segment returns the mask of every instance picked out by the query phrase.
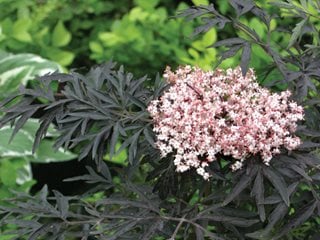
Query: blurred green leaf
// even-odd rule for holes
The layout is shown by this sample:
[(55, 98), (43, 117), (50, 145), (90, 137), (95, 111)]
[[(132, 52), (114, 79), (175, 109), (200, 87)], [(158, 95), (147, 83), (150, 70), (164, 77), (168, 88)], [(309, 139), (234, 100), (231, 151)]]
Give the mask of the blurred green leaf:
[[(10, 240), (18, 236), (15, 234), (5, 234), (7, 235), (2, 235), (0, 236), (0, 240)], [(1, 194), (0, 197), (1, 199)]]
[(25, 42), (31, 42), (32, 40), (32, 38), (28, 30), (30, 28), (31, 24), (31, 20), (28, 18), (21, 18), (23, 19), (19, 19), (13, 24), (12, 33), (12, 37), (20, 41)]
[[(39, 125), (36, 119), (28, 120), (22, 128), (15, 136), (9, 144), (9, 140), (14, 129), (7, 125), (0, 129), (1, 138), (0, 139), (0, 157), (27, 157), (28, 160), (32, 162), (43, 162), (41, 163), (56, 162), (67, 161), (76, 158), (77, 156), (69, 151), (65, 151), (62, 149), (58, 149), (56, 152), (53, 147), (54, 141), (46, 139), (42, 140), (35, 154), (32, 154), (31, 150), (33, 145), (35, 135)], [(57, 134), (51, 125), (48, 132), (48, 136), (56, 136)]]
[(6, 36), (3, 32), (1, 25), (0, 26), (0, 42), (4, 40), (6, 37)]
[(22, 84), (26, 85), (28, 81), (32, 80), (37, 76), (46, 74), (50, 72), (59, 71), (63, 71), (60, 65), (56, 63), (40, 57), (36, 55), (32, 54), (12, 54), (4, 52), (0, 50), (0, 99), (5, 97), (9, 94), (17, 90), (20, 85)]
[(265, 36), (267, 32), (267, 29), (265, 25), (260, 21), (256, 18), (252, 18), (250, 21), (249, 25), (258, 35), (262, 40)]
[[(104, 156), (104, 160), (112, 162), (123, 165), (127, 165), (127, 150), (125, 149), (120, 152), (112, 156), (112, 159), (110, 159), (110, 156), (111, 155), (107, 154)], [(118, 142), (116, 145), (115, 150), (116, 153), (120, 148), (121, 146), (121, 143)]]
[(32, 151), (31, 151), (33, 143), (34, 138), (33, 137), (30, 133), (23, 129), (22, 129), (18, 132), (13, 140), (9, 143), (9, 140), (12, 134), (13, 130), (10, 126), (7, 125), (0, 129), (0, 136), (1, 134), (0, 142), (0, 156), (3, 157), (16, 157), (27, 156), (32, 155)]
[(32, 175), (30, 162), (25, 158), (20, 157), (16, 158), (15, 157), (11, 158), (0, 158), (0, 205), (6, 205), (9, 203), (3, 202), (4, 199), (9, 198), (14, 196), (13, 190), (19, 192), (28, 192), (35, 183), (36, 181), (32, 179)]
[(212, 28), (203, 35), (203, 39), (202, 40), (203, 44), (207, 47), (214, 44), (216, 42), (217, 38), (216, 30), (213, 28)]
[(53, 46), (59, 47), (66, 46), (71, 40), (71, 36), (70, 32), (66, 29), (62, 21), (59, 21), (55, 27), (53, 31), (52, 38), (52, 42)]
[(12, 187), (16, 185), (17, 174), (16, 167), (10, 160), (6, 159), (2, 159), (1, 161), (0, 170), (0, 176), (1, 182), (5, 185), (9, 187)]
[(159, 1), (160, 0), (135, 0), (135, 3), (142, 8), (146, 10), (151, 10), (153, 9), (158, 5)]
[(53, 141), (46, 140), (42, 140), (34, 156), (27, 158), (32, 162), (42, 163), (57, 162), (66, 161), (71, 160), (77, 158), (77, 155), (74, 154), (69, 151), (65, 151), (61, 148), (60, 148), (56, 151), (54, 150), (53, 145)]
[(130, 12), (128, 16), (129, 20), (133, 22), (136, 21), (140, 21), (142, 22), (146, 20), (150, 15), (149, 13), (145, 11), (141, 8), (140, 7), (136, 7), (134, 8), (130, 11)]
[(192, 0), (192, 3), (195, 5), (209, 5), (209, 1), (207, 0)]
[(103, 45), (108, 46), (112, 46), (118, 44), (121, 40), (121, 38), (117, 35), (115, 33), (103, 32), (101, 34), (100, 32), (98, 37), (103, 43)]
[(198, 40), (196, 42), (195, 40), (192, 44), (192, 47), (199, 51), (201, 51), (205, 50), (206, 46), (205, 46), (203, 41), (199, 40)]
[(97, 41), (93, 41), (89, 43), (89, 46), (91, 51), (96, 53), (101, 54), (103, 53), (103, 48), (100, 43), (96, 42)]
[(23, 191), (27, 191), (33, 184), (34, 182), (32, 178), (32, 172), (30, 162), (25, 158), (11, 158), (10, 161), (11, 161), (17, 166), (16, 168), (17, 174), (16, 183), (19, 184)]
[(194, 49), (193, 48), (189, 48), (188, 51), (189, 54), (196, 60), (200, 57), (199, 53)]
[(3, 199), (5, 199), (11, 196), (11, 193), (6, 186), (2, 185), (0, 185), (0, 197), (1, 201)]
[(61, 50), (57, 48), (49, 48), (47, 49), (46, 50), (46, 56), (62, 65), (62, 66), (66, 66), (72, 63), (73, 59), (74, 59), (75, 55), (73, 52)]
[[(31, 118), (24, 124), (23, 129), (27, 131), (30, 135), (35, 136), (37, 130), (40, 124), (38, 119)], [(48, 130), (46, 136), (49, 137), (55, 137), (59, 136), (59, 134), (55, 129), (53, 126), (54, 125), (49, 125)]]

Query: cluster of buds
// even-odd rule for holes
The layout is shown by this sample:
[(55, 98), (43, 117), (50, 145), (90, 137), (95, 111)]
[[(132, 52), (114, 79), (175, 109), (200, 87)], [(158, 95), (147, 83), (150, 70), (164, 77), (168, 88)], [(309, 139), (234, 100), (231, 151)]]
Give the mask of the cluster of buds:
[(260, 155), (263, 162), (268, 165), (273, 156), (280, 153), (281, 147), (291, 150), (295, 149), (301, 142), (299, 138), (293, 135), (296, 129), (298, 121), (303, 119), (303, 108), (294, 102), (289, 100), (291, 94), (288, 90), (280, 93), (272, 93), (267, 89), (260, 86), (256, 81), (255, 74), (251, 68), (244, 77), (240, 68), (205, 72), (195, 67), (185, 66), (178, 69), (174, 72), (167, 68), (163, 77), (172, 85), (158, 100), (153, 100), (147, 108), (154, 122), (154, 131), (157, 135), (157, 145), (163, 157), (170, 153), (174, 155), (174, 163), (178, 172), (184, 172), (194, 167), (198, 174), (202, 175), (205, 180), (211, 176), (205, 169), (211, 162), (215, 161), (218, 154), (232, 156), (235, 160), (232, 166), (233, 171), (241, 168), (248, 157), (254, 155)]

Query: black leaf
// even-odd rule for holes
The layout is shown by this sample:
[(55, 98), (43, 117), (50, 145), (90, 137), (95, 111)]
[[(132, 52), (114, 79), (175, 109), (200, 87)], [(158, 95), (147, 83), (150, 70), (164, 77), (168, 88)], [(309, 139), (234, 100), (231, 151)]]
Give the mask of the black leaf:
[(250, 174), (243, 174), (242, 176), (237, 183), (233, 188), (229, 194), (227, 196), (223, 202), (223, 205), (227, 205), (229, 203), (235, 198), (245, 189), (246, 189), (253, 180), (253, 176), (256, 174), (257, 170), (256, 168), (255, 168), (251, 170)]
[(234, 0), (230, 0), (229, 2), (231, 5), (235, 10), (237, 14), (237, 17), (239, 17), (244, 14), (248, 12), (255, 6), (253, 1), (249, 0), (240, 1)]
[(154, 234), (155, 234), (158, 229), (161, 230), (163, 227), (163, 221), (159, 219), (151, 223), (151, 226), (147, 226), (147, 228), (145, 232), (142, 236), (141, 240), (147, 240), (151, 239)]
[(303, 28), (305, 25), (307, 21), (307, 19), (304, 19), (300, 21), (300, 22), (296, 24), (295, 28), (293, 30), (288, 46), (288, 48), (292, 47), (294, 44), (298, 39), (301, 35)]
[(246, 42), (246, 40), (241, 38), (229, 38), (227, 39), (221, 40), (216, 42), (213, 46), (213, 47), (228, 46), (237, 45), (241, 45)]
[(311, 141), (303, 141), (303, 142), (302, 144), (298, 146), (298, 149), (302, 150), (312, 148), (318, 148), (320, 145), (320, 143), (316, 143)]
[(59, 192), (55, 190), (53, 190), (54, 195), (57, 202), (58, 209), (60, 213), (61, 218), (65, 220), (67, 217), (68, 216), (69, 204), (68, 198), (64, 196)]
[(304, 169), (294, 164), (291, 164), (289, 165), (291, 169), (292, 169), (303, 177), (308, 181), (312, 181), (311, 177), (309, 176), (308, 175)]
[(249, 65), (251, 56), (251, 46), (247, 41), (244, 45), (244, 46), (242, 51), (241, 60), (240, 66), (242, 71), (243, 76), (245, 76), (248, 70)]
[(257, 206), (260, 218), (261, 221), (264, 222), (266, 218), (266, 215), (264, 205), (264, 185), (263, 178), (260, 168), (256, 176), (252, 190), (251, 195), (252, 196), (254, 196), (256, 200), (256, 206)]
[(271, 167), (264, 167), (263, 169), (263, 173), (277, 190), (283, 200), (288, 207), (289, 205), (289, 197), (288, 188), (282, 176), (278, 174), (275, 170), (270, 168)]
[(246, 234), (247, 237), (258, 239), (265, 239), (263, 238), (271, 239), (269, 235), (271, 231), (277, 222), (281, 220), (285, 216), (288, 211), (288, 208), (285, 203), (282, 202), (277, 205), (277, 206), (271, 213), (268, 218), (268, 224), (264, 229), (260, 230), (250, 233)]
[(289, 220), (289, 221), (276, 236), (274, 239), (278, 239), (286, 234), (292, 229), (298, 226), (306, 221), (311, 217), (315, 210), (317, 206), (317, 201), (312, 201), (301, 208), (299, 209), (292, 219)]
[(217, 64), (218, 65), (224, 60), (229, 58), (235, 55), (242, 47), (242, 45), (235, 45), (233, 46), (227, 50), (221, 53), (219, 60)]

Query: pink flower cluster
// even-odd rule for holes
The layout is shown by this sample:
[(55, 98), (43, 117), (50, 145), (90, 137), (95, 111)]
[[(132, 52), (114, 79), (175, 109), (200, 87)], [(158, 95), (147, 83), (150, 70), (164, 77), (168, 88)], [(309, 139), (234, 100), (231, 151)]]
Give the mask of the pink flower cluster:
[(298, 120), (303, 120), (303, 108), (294, 102), (289, 100), (290, 92), (272, 93), (267, 89), (260, 87), (251, 68), (244, 77), (240, 68), (205, 72), (196, 67), (184, 66), (173, 72), (167, 67), (164, 76), (172, 86), (159, 99), (151, 102), (148, 108), (154, 123), (154, 130), (157, 135), (156, 145), (160, 149), (162, 157), (172, 153), (174, 157), (174, 163), (178, 172), (184, 172), (194, 167), (198, 174), (202, 175), (205, 180), (211, 176), (205, 169), (215, 159), (217, 154), (230, 155), (237, 161), (231, 166), (233, 170), (240, 169), (247, 158), (251, 155), (260, 155), (264, 163), (268, 165), (273, 155), (278, 154), (282, 146), (289, 150), (295, 149), (300, 143), (300, 139), (292, 134), (296, 129)]

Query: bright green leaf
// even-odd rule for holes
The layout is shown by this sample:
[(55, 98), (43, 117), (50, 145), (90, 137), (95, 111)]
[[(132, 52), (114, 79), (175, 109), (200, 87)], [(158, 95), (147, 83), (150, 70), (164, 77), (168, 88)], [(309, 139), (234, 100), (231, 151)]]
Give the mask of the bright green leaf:
[(99, 43), (95, 41), (91, 41), (89, 44), (90, 50), (95, 53), (102, 54), (104, 49), (103, 48), (100, 43)]
[(13, 24), (12, 33), (12, 37), (22, 42), (31, 42), (32, 40), (32, 38), (28, 30), (29, 29), (31, 24), (31, 20), (28, 18), (23, 18), (18, 20)]
[[(126, 149), (122, 150), (120, 153), (113, 155), (111, 161), (108, 153), (104, 156), (104, 160), (112, 162), (123, 165), (124, 165), (128, 164), (126, 163), (127, 157), (127, 152)], [(115, 150), (116, 153), (120, 148), (121, 146), (121, 143), (118, 142), (116, 145)]]
[(203, 42), (204, 41), (198, 40), (196, 41), (195, 41), (191, 44), (193, 48), (194, 48), (199, 51), (203, 51), (207, 48), (206, 47)]
[(53, 31), (52, 38), (52, 42), (53, 46), (60, 47), (65, 46), (69, 43), (71, 39), (71, 35), (70, 33), (65, 27), (62, 21), (59, 21), (55, 27)]
[(102, 41), (104, 46), (113, 46), (117, 44), (121, 43), (121, 38), (117, 35), (115, 33), (105, 32), (101, 32), (103, 33), (99, 33), (98, 38)]
[(252, 18), (250, 21), (249, 26), (257, 33), (260, 38), (262, 38), (266, 35), (267, 29), (265, 25), (256, 18)]
[(277, 21), (275, 19), (271, 19), (270, 24), (270, 31), (274, 31), (276, 29), (277, 25)]
[(63, 66), (67, 66), (71, 64), (75, 56), (75, 54), (69, 51), (64, 51), (59, 49), (53, 48), (50, 48), (46, 49), (46, 55), (56, 62), (57, 62)]
[(180, 2), (179, 5), (178, 5), (176, 10), (177, 12), (180, 11), (184, 10), (189, 8), (189, 5), (184, 2)]
[(217, 38), (217, 34), (215, 29), (213, 28), (211, 29), (207, 32), (204, 35), (202, 39), (203, 45), (207, 47), (211, 45), (216, 42)]
[(195, 60), (199, 58), (200, 56), (198, 52), (194, 49), (193, 48), (189, 48), (188, 51), (188, 52)]
[(128, 16), (130, 20), (130, 21), (134, 22), (136, 21), (140, 21), (142, 22), (146, 20), (149, 15), (150, 14), (139, 7), (134, 7), (136, 8), (133, 8), (130, 12)]
[(137, 5), (146, 10), (151, 10), (153, 9), (158, 5), (159, 1), (160, 0), (135, 0), (136, 5)]
[(207, 0), (192, 0), (192, 3), (195, 5), (209, 5), (209, 1)]

